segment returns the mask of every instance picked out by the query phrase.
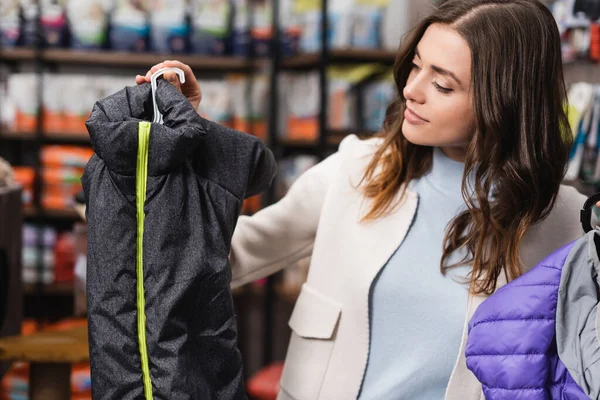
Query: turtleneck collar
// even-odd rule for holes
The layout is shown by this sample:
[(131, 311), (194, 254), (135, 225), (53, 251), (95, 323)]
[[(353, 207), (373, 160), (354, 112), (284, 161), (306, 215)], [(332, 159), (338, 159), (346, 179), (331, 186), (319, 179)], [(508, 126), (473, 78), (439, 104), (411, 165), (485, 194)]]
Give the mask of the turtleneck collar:
[(432, 167), (429, 173), (425, 177), (433, 186), (442, 192), (452, 197), (461, 197), (461, 187), (465, 164), (462, 162), (454, 160), (445, 155), (439, 147), (433, 147)]

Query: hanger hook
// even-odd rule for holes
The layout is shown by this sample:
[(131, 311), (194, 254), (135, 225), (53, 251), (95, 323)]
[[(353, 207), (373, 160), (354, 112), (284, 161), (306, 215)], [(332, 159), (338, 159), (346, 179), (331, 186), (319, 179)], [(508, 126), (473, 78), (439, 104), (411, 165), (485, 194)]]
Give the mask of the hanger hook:
[(153, 123), (163, 124), (163, 115), (159, 112), (156, 100), (157, 80), (158, 77), (166, 72), (172, 71), (178, 74), (179, 79), (181, 84), (185, 83), (185, 77), (184, 73), (181, 69), (173, 67), (168, 67), (160, 69), (151, 75), (151, 86), (153, 105), (154, 112)]
[(587, 199), (583, 207), (580, 212), (580, 221), (584, 230), (586, 233), (594, 229), (591, 225), (591, 221), (592, 211), (593, 206), (600, 201), (600, 192), (593, 195)]

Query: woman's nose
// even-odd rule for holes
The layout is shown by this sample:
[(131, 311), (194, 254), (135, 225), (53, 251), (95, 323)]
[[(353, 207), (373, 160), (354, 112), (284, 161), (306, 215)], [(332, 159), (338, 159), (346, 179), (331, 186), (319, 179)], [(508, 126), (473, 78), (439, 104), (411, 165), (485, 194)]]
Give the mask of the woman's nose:
[(406, 100), (413, 101), (422, 105), (425, 101), (425, 92), (424, 88), (425, 80), (423, 74), (413, 72), (407, 81), (406, 85), (403, 90), (403, 94)]

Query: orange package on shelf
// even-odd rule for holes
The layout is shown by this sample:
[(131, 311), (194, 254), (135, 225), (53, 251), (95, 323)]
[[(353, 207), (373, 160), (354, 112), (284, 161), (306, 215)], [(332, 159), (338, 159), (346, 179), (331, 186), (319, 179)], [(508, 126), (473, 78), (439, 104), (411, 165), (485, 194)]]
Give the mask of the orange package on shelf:
[(27, 395), (29, 386), (29, 363), (17, 362), (13, 363), (0, 382), (0, 392), (3, 398), (9, 399), (16, 398), (16, 396)]
[(37, 115), (27, 114), (18, 109), (17, 109), (15, 117), (15, 130), (19, 132), (35, 132), (37, 129)]
[(66, 124), (64, 116), (62, 113), (56, 112), (51, 110), (44, 106), (43, 111), (43, 132), (63, 132), (66, 128)]
[(238, 117), (234, 117), (232, 124), (233, 129), (253, 135), (264, 141), (266, 140), (267, 136), (267, 123), (263, 120), (259, 120), (251, 121)]
[(288, 126), (287, 139), (294, 140), (300, 140), (313, 141), (317, 139), (319, 130), (319, 123), (317, 117), (302, 118), (291, 116), (288, 119)]
[(65, 124), (64, 130), (68, 133), (73, 134), (87, 133), (87, 129), (85, 123), (89, 117), (89, 115), (77, 115), (66, 113), (64, 118)]
[(46, 184), (60, 185), (71, 184), (79, 185), (82, 176), (85, 168), (65, 167), (45, 167), (42, 172), (43, 182)]
[(71, 378), (71, 383), (72, 399), (91, 399), (91, 380), (90, 363), (79, 363), (73, 365), (72, 369)]
[(55, 210), (59, 210), (59, 211), (71, 209), (73, 204), (73, 203), (69, 201), (67, 197), (63, 196), (49, 196), (45, 195), (42, 195), (41, 204), (44, 209)]
[(18, 183), (23, 186), (23, 191), (22, 195), (23, 203), (26, 206), (31, 205), (33, 200), (33, 191), (35, 176), (35, 169), (31, 167), (13, 167), (13, 174), (14, 180)]
[(92, 149), (87, 147), (60, 145), (50, 145), (48, 146), (43, 146), (41, 152), (41, 160), (43, 165), (47, 167), (71, 167), (84, 168), (91, 157), (94, 154)]

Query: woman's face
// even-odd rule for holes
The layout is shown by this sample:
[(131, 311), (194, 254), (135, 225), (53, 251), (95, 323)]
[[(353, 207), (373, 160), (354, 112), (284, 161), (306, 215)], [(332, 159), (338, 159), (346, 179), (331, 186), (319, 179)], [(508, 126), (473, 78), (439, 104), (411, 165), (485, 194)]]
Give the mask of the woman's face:
[(465, 157), (467, 147), (474, 132), (474, 116), (471, 93), (471, 53), (468, 45), (458, 33), (446, 26), (439, 24), (432, 24), (427, 29), (417, 46), (412, 69), (403, 92), (406, 102), (406, 108), (402, 130), (405, 137), (413, 144), (438, 147), (448, 156), (453, 159), (463, 161)]

